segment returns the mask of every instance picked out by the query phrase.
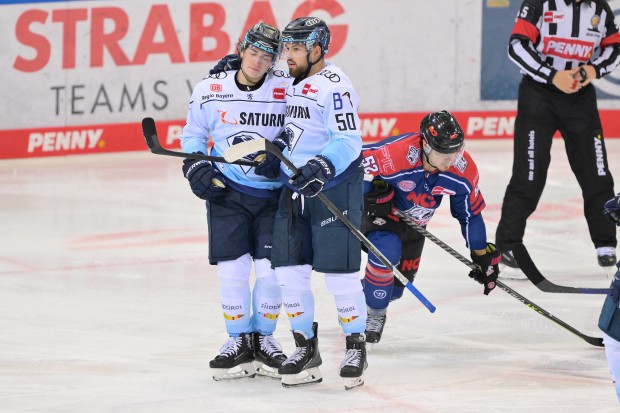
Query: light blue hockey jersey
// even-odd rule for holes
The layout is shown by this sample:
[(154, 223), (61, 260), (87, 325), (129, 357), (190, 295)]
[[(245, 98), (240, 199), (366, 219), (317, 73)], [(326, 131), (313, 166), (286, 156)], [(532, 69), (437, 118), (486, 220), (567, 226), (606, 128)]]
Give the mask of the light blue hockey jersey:
[[(193, 153), (197, 152), (208, 153), (209, 136), (214, 144), (210, 155), (221, 156), (229, 146), (251, 139), (264, 138), (271, 141), (285, 129), (286, 92), (292, 80), (288, 75), (278, 69), (269, 73), (260, 87), (252, 91), (241, 91), (234, 80), (236, 71), (221, 72), (203, 79), (194, 89), (189, 106), (186, 124), (180, 137), (183, 152)], [(243, 186), (263, 190), (278, 190), (282, 184), (277, 180), (271, 180), (255, 174), (253, 167), (220, 163), (216, 163), (217, 167), (228, 180), (242, 185), (240, 189), (244, 192), (253, 193), (244, 190)], [(252, 154), (243, 159), (252, 161), (257, 154)]]
[[(336, 167), (336, 176), (344, 171), (361, 156), (362, 140), (361, 126), (358, 114), (359, 98), (348, 77), (336, 66), (328, 62), (324, 69), (288, 88), (286, 108), (286, 130), (289, 137), (288, 151), (284, 152), (296, 167), (302, 167), (307, 161), (320, 154), (328, 158)], [(283, 171), (291, 177), (292, 173), (282, 164)]]

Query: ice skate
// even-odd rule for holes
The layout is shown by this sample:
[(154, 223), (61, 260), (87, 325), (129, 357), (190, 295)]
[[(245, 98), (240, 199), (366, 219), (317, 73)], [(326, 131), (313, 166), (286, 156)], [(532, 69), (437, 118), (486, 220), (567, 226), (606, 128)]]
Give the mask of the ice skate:
[(282, 364), (288, 357), (282, 352), (282, 348), (279, 342), (271, 335), (262, 335), (259, 333), (253, 333), (254, 364), (254, 366), (258, 375), (276, 379), (280, 379), (280, 375), (278, 371)]
[(506, 280), (527, 280), (527, 277), (520, 268), (511, 250), (502, 252), (499, 267), (500, 272), (498, 278)]
[(386, 314), (384, 313), (382, 314), (376, 310), (369, 308), (368, 309), (365, 334), (366, 336), (366, 347), (368, 351), (371, 351), (376, 343), (378, 343), (381, 339), (386, 320)]
[(236, 337), (230, 337), (228, 341), (221, 347), (220, 352), (214, 359), (210, 361), (209, 365), (214, 371), (213, 379), (216, 381), (231, 380), (243, 378), (254, 378), (257, 373), (253, 364), (254, 356), (252, 346), (252, 335), (248, 333), (243, 333)]
[(350, 390), (356, 387), (362, 386), (364, 383), (364, 378), (363, 373), (368, 366), (365, 343), (365, 338), (363, 334), (354, 333), (346, 337), (346, 352), (345, 357), (340, 366), (340, 376), (344, 378), (344, 382), (345, 390)]
[(597, 259), (599, 266), (604, 267), (614, 267), (617, 261), (616, 257), (615, 248), (613, 247), (600, 247), (596, 249), (597, 255)]
[(322, 376), (318, 367), (323, 363), (318, 348), (318, 325), (315, 321), (312, 326), (315, 336), (311, 339), (307, 339), (306, 335), (300, 331), (292, 331), (296, 345), (296, 349), (292, 355), (284, 361), (278, 371), (281, 377), (283, 387), (293, 387), (322, 382)]

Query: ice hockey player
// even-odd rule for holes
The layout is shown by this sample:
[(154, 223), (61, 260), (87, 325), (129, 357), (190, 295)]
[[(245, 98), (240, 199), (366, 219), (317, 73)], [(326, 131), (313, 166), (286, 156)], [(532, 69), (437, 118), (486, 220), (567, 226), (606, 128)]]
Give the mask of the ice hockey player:
[[(273, 335), (281, 308), (281, 291), (270, 263), (274, 216), (282, 184), (277, 180), (258, 175), (252, 167), (190, 159), (185, 159), (182, 170), (194, 194), (206, 202), (209, 242), (209, 262), (217, 265), (222, 311), (229, 338), (209, 365), (214, 371), (214, 380), (221, 380), (252, 377), (256, 374), (279, 378), (278, 370), (286, 357)], [(272, 140), (284, 131), (284, 123), (286, 90), (291, 81), (287, 74), (272, 70), (280, 57), (280, 30), (260, 22), (252, 27), (237, 45), (241, 60), (241, 69), (221, 72), (203, 79), (194, 89), (190, 103), (186, 124), (180, 137), (183, 152), (207, 154), (210, 135), (214, 141), (211, 155), (219, 156), (230, 146), (248, 139), (263, 138)], [(252, 292), (250, 289), (250, 272), (253, 264), (256, 278)], [(254, 154), (246, 159), (254, 160)]]
[(361, 149), (362, 145), (360, 123), (357, 111), (359, 99), (350, 81), (340, 68), (324, 60), (330, 41), (330, 30), (323, 20), (313, 17), (303, 17), (290, 22), (282, 32), (283, 54), (294, 82), (289, 88), (287, 99), (286, 128), (289, 142), (283, 152), (300, 171), (295, 176), (270, 155), (265, 162), (275, 166), (286, 185), (282, 192), (274, 226), (275, 234), (272, 256), (277, 278), (282, 288), (284, 306), (289, 318), (296, 346), (294, 353), (279, 368), (284, 387), (320, 382), (322, 377), (318, 367), (322, 363), (318, 347), (317, 324), (314, 319), (314, 300), (310, 285), (311, 270), (324, 274), (327, 287), (334, 298), (340, 323), (346, 335), (346, 353), (340, 367), (340, 376), (345, 379), (345, 389), (363, 385), (363, 373), (367, 365), (364, 334), (366, 314), (364, 296), (359, 279), (361, 244), (342, 222), (336, 218), (316, 195), (322, 193), (357, 226), (361, 225), (362, 189)]
[[(377, 143), (365, 145), (363, 149), (365, 181), (363, 231), (371, 242), (412, 282), (418, 270), (425, 238), (392, 213), (394, 207), (419, 225), (426, 227), (445, 196), (449, 196), (451, 215), (458, 220), (467, 246), (471, 251), (471, 259), (481, 268), (468, 274), (483, 285), (485, 295), (495, 288), (499, 269), (500, 253), (492, 243), (487, 242), (485, 225), (481, 213), (486, 204), (478, 187), (479, 176), (477, 167), (470, 155), (464, 149), (464, 134), (456, 119), (446, 110), (425, 115), (420, 126), (420, 133), (407, 133), (385, 139)], [(390, 302), (403, 296), (404, 287), (372, 252), (368, 252), (368, 260), (363, 281), (367, 307), (366, 341), (371, 345), (380, 341), (386, 321), (387, 309)]]
[[(611, 284), (611, 292), (606, 298), (603, 305), (599, 319), (598, 326), (602, 331), (603, 342), (605, 346), (605, 352), (617, 396), (620, 402), (620, 263), (616, 263), (617, 270)], [(611, 221), (620, 227), (620, 193), (615, 196), (604, 204), (604, 212)]]

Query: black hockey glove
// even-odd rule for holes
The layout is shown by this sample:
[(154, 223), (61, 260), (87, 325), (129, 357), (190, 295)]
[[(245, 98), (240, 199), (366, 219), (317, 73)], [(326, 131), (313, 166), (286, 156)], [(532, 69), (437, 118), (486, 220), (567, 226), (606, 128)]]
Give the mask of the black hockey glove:
[(324, 185), (334, 178), (335, 174), (335, 168), (331, 161), (325, 157), (320, 155), (318, 155), (307, 162), (304, 166), (299, 169), (299, 174), (289, 180), (289, 184), (296, 188), (298, 192), (307, 197), (314, 197), (323, 189)]
[(237, 54), (230, 54), (223, 57), (209, 72), (210, 75), (214, 75), (218, 73), (230, 70), (239, 70), (241, 67), (241, 57)]
[(501, 253), (492, 243), (488, 243), (486, 249), (486, 253), (480, 256), (475, 254), (472, 250), (471, 254), (472, 262), (480, 268), (470, 271), (469, 276), (484, 286), (484, 294), (487, 295), (496, 287), (496, 283), (499, 273), (499, 269), (498, 265), (501, 258)]
[(379, 180), (372, 180), (373, 189), (364, 195), (364, 213), (370, 217), (386, 217), (391, 214), (392, 210), (395, 193), (394, 189), (388, 185), (385, 181)]
[(607, 201), (604, 205), (604, 212), (607, 217), (610, 220), (618, 226), (620, 226), (620, 193), (613, 198)]
[(184, 175), (188, 180), (193, 193), (198, 197), (204, 200), (218, 197), (223, 195), (225, 191), (225, 180), (223, 176), (208, 160), (184, 159), (182, 169)]
[[(258, 157), (262, 154), (265, 155), (265, 160), (255, 167), (255, 173), (270, 179), (276, 179), (279, 175), (281, 160), (275, 155), (269, 152), (259, 152)], [(281, 151), (288, 146), (288, 136), (285, 130), (279, 136), (272, 141), (273, 144)]]

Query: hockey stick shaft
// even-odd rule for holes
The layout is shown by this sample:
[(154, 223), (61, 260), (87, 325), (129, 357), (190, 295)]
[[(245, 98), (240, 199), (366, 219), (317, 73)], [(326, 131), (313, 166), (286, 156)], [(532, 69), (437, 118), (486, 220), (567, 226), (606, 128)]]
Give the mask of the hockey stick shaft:
[[(319, 192), (317, 196), (336, 217), (353, 233), (356, 238), (368, 248), (394, 275), (431, 313), (435, 312), (436, 308), (397, 268), (393, 266), (389, 260), (364, 236), (359, 229), (355, 227), (337, 207), (323, 193)], [(226, 150), (224, 157), (229, 161), (241, 158), (249, 153), (253, 153), (259, 151), (266, 151), (271, 153), (280, 159), (283, 164), (292, 171), (294, 175), (299, 174), (299, 170), (282, 153), (274, 144), (267, 140), (263, 139), (254, 139), (233, 146)]]
[(524, 244), (519, 244), (512, 249), (513, 254), (521, 270), (534, 285), (542, 291), (552, 293), (566, 293), (589, 294), (608, 294), (611, 290), (607, 288), (585, 288), (557, 285), (546, 279), (536, 266)]
[(155, 154), (193, 159), (199, 159), (222, 163), (230, 163), (238, 165), (251, 166), (256, 166), (258, 163), (244, 160), (237, 160), (233, 162), (228, 162), (224, 157), (212, 156), (207, 155), (181, 152), (179, 152), (168, 150), (162, 147), (159, 141), (156, 129), (155, 122), (152, 118), (147, 117), (142, 120), (142, 130), (147, 145), (150, 151)]
[[(588, 343), (595, 346), (603, 346), (603, 342), (601, 338), (589, 336), (582, 333), (565, 322), (561, 320), (498, 280), (496, 285), (510, 295), (528, 307), (579, 337)], [(452, 248), (436, 237), (431, 233), (408, 217), (401, 211), (395, 210), (395, 214), (400, 218), (408, 225), (439, 246), (451, 255), (466, 265), (471, 269), (479, 269), (476, 265)]]

